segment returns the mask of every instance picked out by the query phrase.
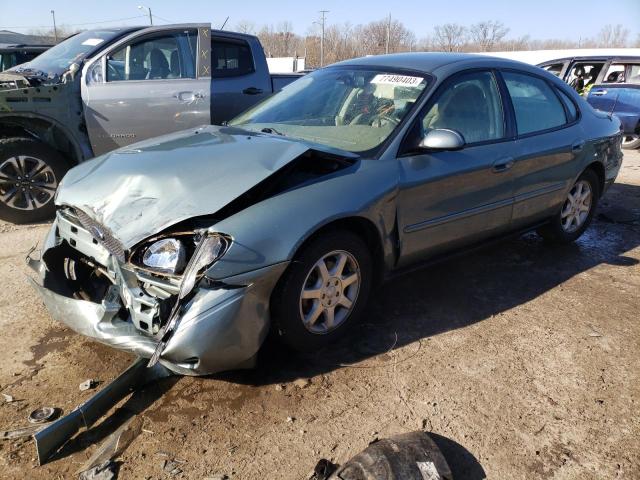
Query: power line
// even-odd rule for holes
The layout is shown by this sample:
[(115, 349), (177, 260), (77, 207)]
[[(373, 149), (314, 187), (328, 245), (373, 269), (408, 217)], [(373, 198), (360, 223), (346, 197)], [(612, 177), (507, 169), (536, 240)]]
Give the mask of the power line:
[[(63, 26), (78, 26), (99, 24), (112, 23), (122, 21), (135, 19), (145, 17), (146, 19), (146, 15), (137, 15), (137, 16), (121, 18), (117, 19), (101, 21), (70, 24), (63, 24)], [(0, 26), (0, 29), (15, 29), (38, 28), (48, 28), (52, 25), (29, 25), (27, 26)], [(167, 21), (161, 17), (157, 17), (163, 20)]]

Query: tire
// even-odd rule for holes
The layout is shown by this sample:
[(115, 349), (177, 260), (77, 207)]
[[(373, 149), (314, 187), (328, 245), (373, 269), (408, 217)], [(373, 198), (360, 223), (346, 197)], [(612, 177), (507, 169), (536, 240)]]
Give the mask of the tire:
[(59, 153), (44, 143), (32, 138), (15, 137), (0, 140), (0, 219), (15, 223), (29, 223), (47, 220), (53, 217), (55, 211), (54, 200), (55, 191), (62, 178), (69, 168), (67, 163)]
[(622, 145), (621, 145), (623, 149), (631, 150), (636, 149), (640, 147), (640, 135), (623, 134), (623, 140)]
[[(591, 170), (586, 170), (576, 181), (574, 185), (569, 192), (565, 201), (557, 214), (552, 218), (548, 224), (540, 228), (538, 232), (543, 238), (551, 243), (560, 244), (568, 244), (573, 242), (581, 236), (591, 223), (600, 197), (600, 186), (598, 176)], [(578, 200), (587, 193), (585, 193), (587, 184), (590, 191), (590, 200), (588, 203), (588, 210), (584, 211), (583, 207), (586, 207), (586, 200), (582, 201)], [(582, 189), (576, 200), (576, 206), (573, 210), (569, 196), (574, 199), (580, 185), (582, 185)], [(586, 217), (581, 213), (586, 213)]]
[[(335, 230), (325, 233), (312, 240), (300, 250), (278, 283), (271, 297), (271, 311), (274, 327), (282, 342), (295, 350), (308, 353), (315, 351), (330, 345), (345, 334), (352, 325), (356, 323), (361, 316), (367, 304), (372, 284), (373, 271), (371, 254), (365, 242), (353, 232)], [(327, 278), (321, 279), (319, 263), (323, 261), (327, 271)], [(312, 319), (318, 307), (323, 311), (314, 322)], [(314, 298), (302, 299), (303, 288)], [(333, 309), (333, 325), (326, 312)], [(338, 260), (345, 257), (340, 275)], [(349, 309), (343, 303), (353, 302)], [(353, 282), (354, 275), (359, 277)]]

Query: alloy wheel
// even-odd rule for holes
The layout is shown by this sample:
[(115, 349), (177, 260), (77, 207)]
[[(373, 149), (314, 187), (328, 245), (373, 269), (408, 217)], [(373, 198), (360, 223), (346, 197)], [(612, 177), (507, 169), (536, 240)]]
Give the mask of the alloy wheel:
[(315, 263), (308, 273), (304, 282), (299, 301), (301, 319), (306, 329), (311, 332), (317, 334), (327, 333), (337, 328), (346, 321), (355, 306), (361, 282), (361, 272), (355, 257), (348, 252), (340, 250), (336, 250), (325, 255)]
[(593, 195), (590, 183), (584, 180), (580, 180), (572, 188), (568, 195), (561, 212), (561, 224), (564, 231), (568, 233), (572, 233), (580, 229), (587, 219), (591, 210), (593, 201)]
[(56, 177), (51, 167), (41, 159), (28, 155), (19, 155), (6, 159), (0, 166), (0, 201), (10, 207), (20, 210), (34, 210), (42, 207), (52, 200), (58, 184)]

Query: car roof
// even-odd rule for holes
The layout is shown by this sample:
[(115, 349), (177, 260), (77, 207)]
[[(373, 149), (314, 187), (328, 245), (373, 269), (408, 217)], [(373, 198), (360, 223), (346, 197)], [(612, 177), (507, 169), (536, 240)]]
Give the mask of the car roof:
[(374, 66), (378, 68), (405, 69), (429, 73), (444, 69), (452, 71), (464, 68), (482, 67), (492, 66), (496, 68), (506, 68), (511, 67), (524, 70), (531, 70), (532, 66), (528, 64), (514, 60), (471, 53), (425, 52), (412, 52), (362, 57), (344, 61), (331, 65), (332, 66)]

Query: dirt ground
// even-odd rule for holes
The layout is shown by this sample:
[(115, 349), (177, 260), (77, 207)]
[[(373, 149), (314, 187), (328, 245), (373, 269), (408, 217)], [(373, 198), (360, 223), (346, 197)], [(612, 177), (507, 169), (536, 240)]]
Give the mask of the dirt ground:
[[(376, 439), (420, 428), (433, 433), (458, 479), (578, 479), (640, 478), (640, 152), (628, 153), (617, 183), (602, 201), (595, 223), (574, 246), (549, 248), (533, 233), (394, 280), (376, 295), (364, 324), (357, 328), (354, 335), (328, 353), (307, 357), (292, 354), (271, 341), (262, 352), (258, 369), (206, 378), (171, 378), (150, 387), (122, 402), (111, 416), (70, 442), (52, 462), (37, 468), (33, 440), (0, 441), (0, 477), (5, 478), (77, 478), (76, 471), (108, 434), (134, 415), (137, 435), (119, 458), (119, 479), (204, 478), (226, 475), (231, 479), (306, 479), (320, 457), (342, 463)], [(108, 383), (133, 360), (130, 356), (91, 342), (52, 321), (25, 279), (24, 255), (48, 227), (0, 224), (0, 352), (0, 391), (15, 398), (10, 404), (0, 398), (0, 430), (26, 426), (28, 413), (39, 406), (55, 406), (67, 413), (92, 394), (77, 388), (88, 377)], [(177, 460), (172, 474), (162, 469), (167, 460)]]

